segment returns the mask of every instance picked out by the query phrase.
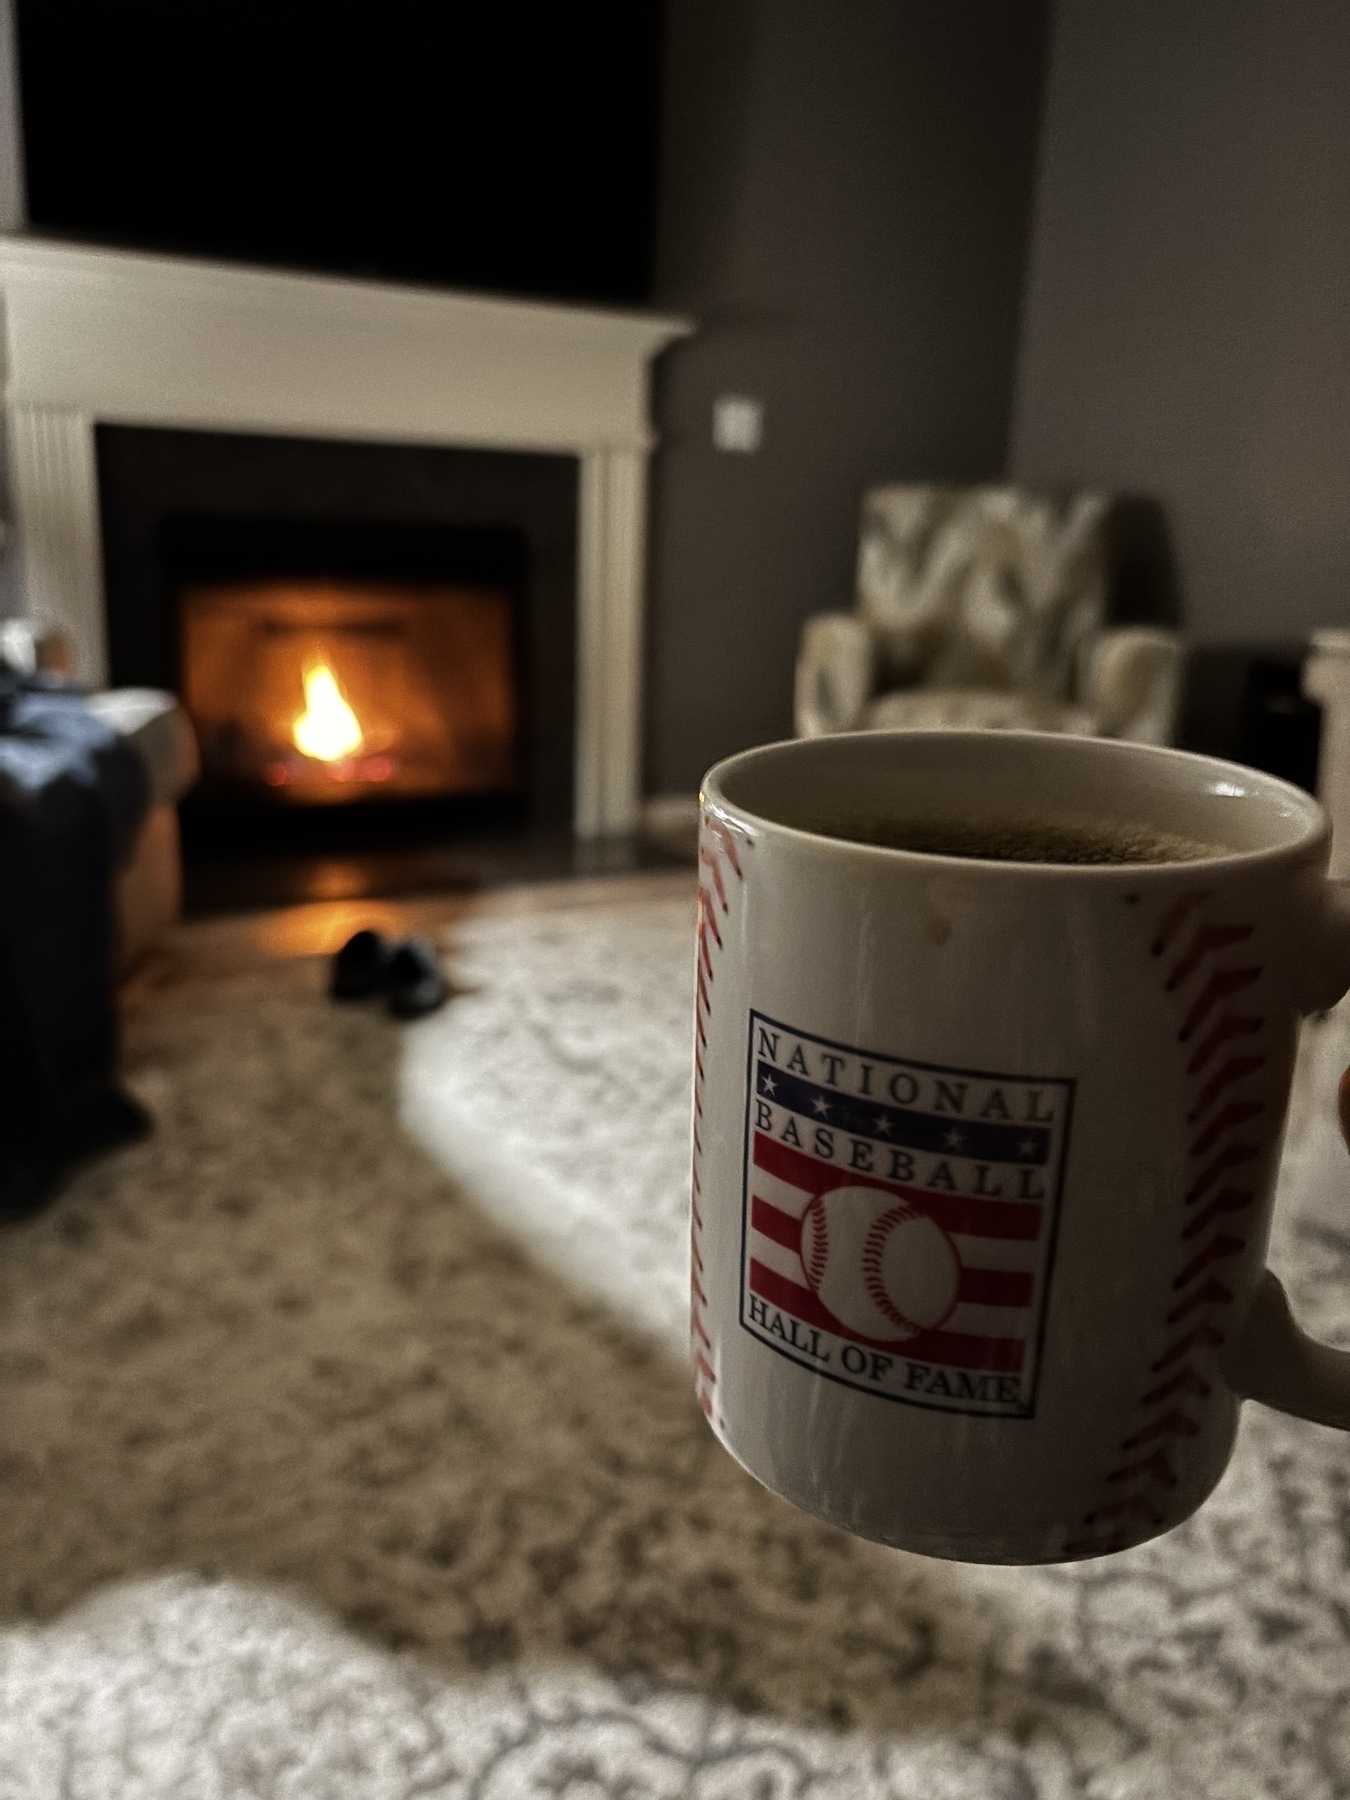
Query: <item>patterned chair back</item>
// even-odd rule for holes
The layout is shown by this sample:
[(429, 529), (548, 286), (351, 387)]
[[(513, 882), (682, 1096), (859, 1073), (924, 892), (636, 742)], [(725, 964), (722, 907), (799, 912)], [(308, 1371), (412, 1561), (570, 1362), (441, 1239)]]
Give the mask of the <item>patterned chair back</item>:
[(864, 499), (857, 577), (857, 610), (873, 631), (881, 685), (1013, 690), (1051, 703), (1074, 699), (1081, 650), (1104, 623), (1107, 584), (1106, 495), (1084, 491), (1057, 499), (1012, 486), (964, 488), (896, 484), (873, 489)]

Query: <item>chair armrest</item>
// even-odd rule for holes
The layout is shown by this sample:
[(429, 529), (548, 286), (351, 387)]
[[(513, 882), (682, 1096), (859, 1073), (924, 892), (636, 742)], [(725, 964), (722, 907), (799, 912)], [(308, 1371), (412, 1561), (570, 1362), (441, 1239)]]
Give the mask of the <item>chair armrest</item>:
[(816, 614), (804, 623), (796, 665), (794, 692), (794, 725), (797, 736), (809, 737), (853, 729), (861, 725), (863, 711), (872, 694), (875, 675), (875, 649), (869, 627), (854, 614)]
[(1090, 639), (1084, 653), (1079, 696), (1081, 703), (1094, 717), (1099, 735), (1161, 745), (1170, 742), (1178, 708), (1183, 657), (1183, 640), (1178, 633), (1147, 627), (1122, 627), (1101, 630)]

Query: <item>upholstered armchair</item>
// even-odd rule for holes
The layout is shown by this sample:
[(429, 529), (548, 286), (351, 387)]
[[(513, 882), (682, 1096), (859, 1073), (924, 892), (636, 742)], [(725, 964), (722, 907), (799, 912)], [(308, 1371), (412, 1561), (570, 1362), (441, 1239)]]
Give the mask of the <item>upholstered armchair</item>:
[(894, 485), (871, 490), (864, 498), (854, 611), (813, 616), (804, 626), (796, 670), (795, 727), (801, 737), (854, 729), (962, 727), (1053, 730), (1166, 743), (1175, 720), (1183, 649), (1177, 633), (1150, 625), (1111, 625), (1111, 497), (1086, 491), (1057, 499), (1013, 487), (952, 488)]

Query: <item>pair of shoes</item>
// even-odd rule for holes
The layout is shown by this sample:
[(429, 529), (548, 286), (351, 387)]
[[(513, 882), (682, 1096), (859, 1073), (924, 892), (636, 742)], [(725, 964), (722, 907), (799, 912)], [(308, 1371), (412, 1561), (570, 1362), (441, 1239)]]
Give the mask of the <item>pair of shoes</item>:
[(329, 992), (335, 1000), (355, 1000), (383, 994), (393, 1016), (404, 1019), (418, 1018), (442, 1006), (449, 992), (431, 945), (424, 939), (414, 937), (391, 943), (379, 933), (370, 929), (359, 931), (334, 955)]

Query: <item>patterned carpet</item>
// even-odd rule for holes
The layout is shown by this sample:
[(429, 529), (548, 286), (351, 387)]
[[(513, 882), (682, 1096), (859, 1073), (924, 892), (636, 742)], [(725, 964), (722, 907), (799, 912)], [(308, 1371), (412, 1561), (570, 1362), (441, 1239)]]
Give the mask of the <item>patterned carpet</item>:
[[(155, 1137), (84, 1173), (49, 1213), (4, 1235), (0, 1283), (0, 1794), (7, 1800), (218, 1796), (598, 1800), (1016, 1800), (1184, 1795), (1325, 1800), (1350, 1792), (1350, 1465), (1344, 1438), (1249, 1408), (1233, 1469), (1200, 1516), (1164, 1541), (1098, 1564), (1034, 1571), (965, 1569), (890, 1553), (815, 1524), (758, 1488), (714, 1445), (693, 1402), (680, 1355), (690, 904), (617, 884), (612, 900), (485, 915), (454, 945), (461, 992), (443, 1015), (407, 1032), (371, 1011), (331, 1007), (313, 962), (213, 977), (172, 972), (141, 990), (128, 1030), (134, 1080), (160, 1121)], [(1309, 1033), (1276, 1257), (1310, 1326), (1346, 1337), (1350, 1189), (1325, 1120), (1350, 1026), (1340, 1014)]]

